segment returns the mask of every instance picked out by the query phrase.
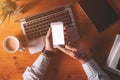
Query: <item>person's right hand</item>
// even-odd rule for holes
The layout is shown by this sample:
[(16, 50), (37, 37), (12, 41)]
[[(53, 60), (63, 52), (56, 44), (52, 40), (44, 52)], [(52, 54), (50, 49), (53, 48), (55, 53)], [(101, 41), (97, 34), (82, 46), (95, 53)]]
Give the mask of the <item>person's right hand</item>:
[(82, 64), (86, 63), (89, 59), (89, 57), (87, 55), (85, 50), (79, 43), (75, 42), (74, 43), (70, 43), (64, 46), (58, 46), (58, 49), (70, 56), (75, 59), (79, 60), (81, 64)]

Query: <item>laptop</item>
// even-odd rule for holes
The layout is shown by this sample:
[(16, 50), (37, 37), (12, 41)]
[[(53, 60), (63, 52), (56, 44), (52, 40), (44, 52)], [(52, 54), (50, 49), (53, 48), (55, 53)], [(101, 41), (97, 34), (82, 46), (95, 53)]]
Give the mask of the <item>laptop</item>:
[(109, 70), (110, 71), (119, 75), (120, 75), (120, 35), (118, 34), (117, 34), (114, 42), (109, 55), (107, 61), (106, 66), (105, 64), (105, 69)]
[(30, 53), (33, 54), (39, 52), (41, 52), (43, 49), (45, 45), (45, 37), (50, 26), (50, 23), (55, 22), (63, 22), (65, 27), (67, 27), (68, 36), (68, 40), (70, 41), (74, 41), (79, 40), (79, 33), (76, 25), (75, 22), (74, 18), (70, 5), (66, 5), (62, 6), (52, 9), (42, 12), (39, 13), (22, 19), (20, 19), (20, 22), (23, 34), (24, 34), (26, 42), (28, 46), (29, 50)]
[(100, 32), (101, 32), (110, 27), (110, 25), (114, 23), (115, 21), (119, 20), (119, 16), (118, 16), (110, 5), (107, 0), (79, 0), (79, 3), (82, 8), (85, 12), (88, 17), (92, 22), (95, 26), (96, 29)]

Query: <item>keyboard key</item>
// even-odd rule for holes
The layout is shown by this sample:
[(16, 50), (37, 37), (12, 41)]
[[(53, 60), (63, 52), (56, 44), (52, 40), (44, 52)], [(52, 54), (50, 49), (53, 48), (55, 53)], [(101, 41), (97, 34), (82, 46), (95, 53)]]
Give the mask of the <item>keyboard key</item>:
[[(70, 15), (70, 12), (68, 10), (60, 9), (60, 10), (52, 12), (51, 11), (49, 15), (49, 13), (45, 14), (45, 15), (44, 17), (42, 13), (42, 15), (38, 15), (34, 17), (28, 18), (28, 20), (27, 18), (28, 22), (22, 25), (24, 26), (28, 41), (29, 40), (36, 39), (36, 38), (46, 35), (48, 30), (50, 26), (51, 21), (52, 22), (56, 22), (60, 21), (64, 23), (64, 25), (68, 26), (68, 28), (71, 27), (73, 27), (72, 23), (72, 19)], [(31, 19), (33, 20), (30, 20)]]

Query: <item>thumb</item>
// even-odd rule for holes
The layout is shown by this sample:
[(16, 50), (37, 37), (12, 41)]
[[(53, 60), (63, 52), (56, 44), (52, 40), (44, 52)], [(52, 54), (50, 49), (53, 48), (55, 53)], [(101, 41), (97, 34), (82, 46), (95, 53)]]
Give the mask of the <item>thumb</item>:
[(71, 50), (67, 49), (63, 46), (58, 46), (58, 49), (68, 55), (72, 57), (74, 56), (73, 52)]
[(67, 49), (63, 46), (61, 45), (60, 45), (57, 47), (60, 51), (61, 51), (65, 53), (69, 53), (71, 51)]

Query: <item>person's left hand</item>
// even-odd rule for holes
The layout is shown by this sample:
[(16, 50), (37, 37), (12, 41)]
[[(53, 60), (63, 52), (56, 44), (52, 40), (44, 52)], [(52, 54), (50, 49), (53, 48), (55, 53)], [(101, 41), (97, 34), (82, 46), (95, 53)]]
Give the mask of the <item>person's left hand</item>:
[(52, 37), (52, 32), (50, 27), (49, 29), (46, 36), (45, 41), (46, 45), (45, 46), (45, 50), (54, 52), (55, 49), (53, 48)]

